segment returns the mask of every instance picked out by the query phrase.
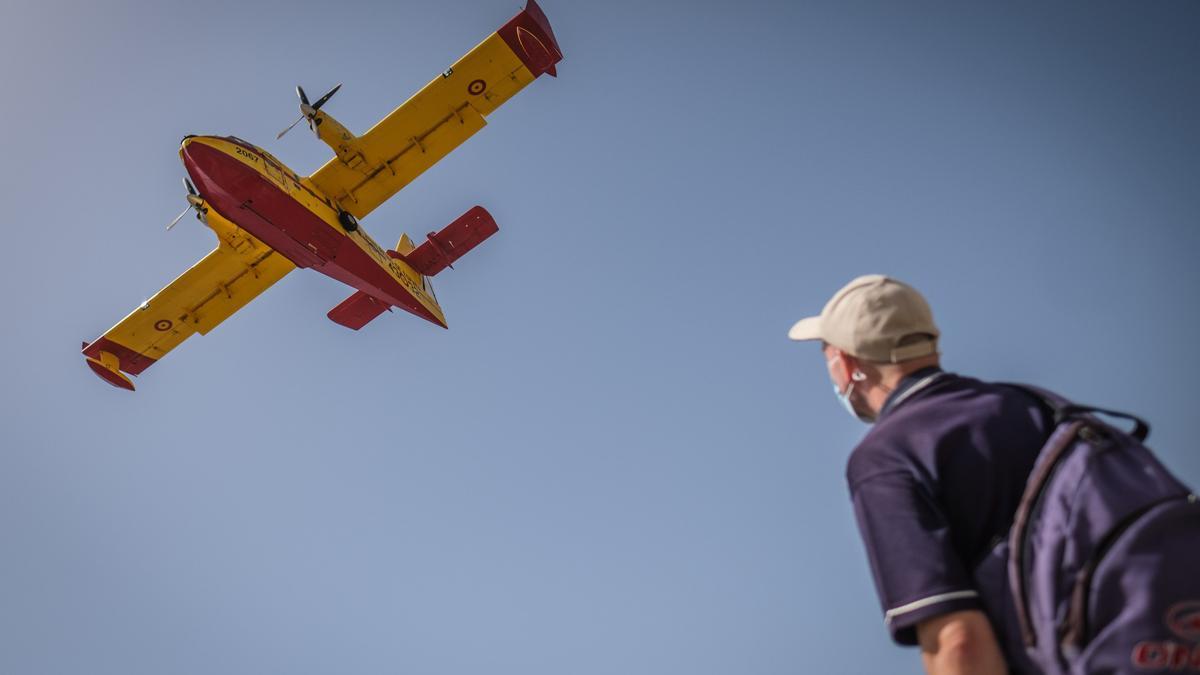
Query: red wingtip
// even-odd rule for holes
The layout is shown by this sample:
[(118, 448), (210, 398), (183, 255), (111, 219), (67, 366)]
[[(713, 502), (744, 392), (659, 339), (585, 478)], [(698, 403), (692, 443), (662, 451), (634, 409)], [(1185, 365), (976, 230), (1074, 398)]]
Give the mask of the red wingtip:
[(535, 77), (544, 73), (557, 77), (555, 64), (562, 59), (562, 53), (549, 22), (544, 13), (535, 0), (529, 0), (526, 8), (501, 28), (498, 32), (506, 43)]
[(551, 44), (561, 57), (561, 50), (558, 45), (551, 26), (544, 12), (535, 0), (528, 0), (525, 10), (524, 10), (545, 33), (549, 39)]

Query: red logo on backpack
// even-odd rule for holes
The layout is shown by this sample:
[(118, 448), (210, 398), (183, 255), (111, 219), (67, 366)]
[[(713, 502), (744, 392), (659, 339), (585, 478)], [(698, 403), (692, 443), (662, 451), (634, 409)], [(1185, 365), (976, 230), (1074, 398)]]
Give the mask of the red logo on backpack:
[(1194, 641), (1200, 641), (1200, 601), (1191, 601), (1176, 604), (1167, 611), (1166, 618), (1166, 624), (1174, 633), (1185, 640)]
[[(1187, 644), (1169, 641), (1142, 641), (1135, 646), (1131, 655), (1131, 660), (1134, 666), (1140, 669), (1168, 669), (1175, 672), (1188, 671), (1200, 672), (1200, 644)], [(1176, 604), (1169, 608), (1164, 618), (1168, 628), (1179, 637), (1190, 642), (1200, 641), (1200, 601), (1189, 601)]]

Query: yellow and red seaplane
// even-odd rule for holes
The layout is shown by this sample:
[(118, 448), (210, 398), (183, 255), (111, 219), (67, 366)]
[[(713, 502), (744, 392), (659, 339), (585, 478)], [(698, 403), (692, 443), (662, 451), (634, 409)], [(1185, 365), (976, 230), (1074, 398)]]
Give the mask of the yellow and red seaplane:
[(556, 75), (555, 64), (563, 58), (548, 21), (534, 0), (527, 7), (364, 134), (356, 137), (322, 109), (340, 85), (311, 103), (301, 87), (297, 87), (301, 116), (280, 137), (303, 120), (337, 155), (312, 175), (301, 177), (263, 149), (235, 137), (187, 136), (179, 153), (190, 179), (184, 178), (189, 206), (167, 229), (191, 211), (218, 236), (217, 248), (82, 350), (92, 371), (114, 386), (134, 390), (130, 375), (137, 376), (194, 333), (206, 334), (295, 268), (311, 268), (355, 288), (356, 292), (328, 313), (331, 320), (355, 330), (395, 306), (446, 328), (446, 322), (429, 280), (499, 229), (489, 213), (478, 205), (419, 245), (403, 235), (394, 249), (384, 250), (359, 227), (360, 220), (485, 125), (485, 117), (542, 74)]

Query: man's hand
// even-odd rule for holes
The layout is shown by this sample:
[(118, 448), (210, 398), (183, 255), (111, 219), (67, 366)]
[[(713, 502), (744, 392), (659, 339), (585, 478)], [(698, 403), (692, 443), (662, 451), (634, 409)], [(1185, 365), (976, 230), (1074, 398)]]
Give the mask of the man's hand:
[(986, 616), (980, 610), (967, 610), (947, 614), (920, 623), (916, 628), (924, 666), (928, 675), (1006, 675), (1007, 668), (994, 633)]

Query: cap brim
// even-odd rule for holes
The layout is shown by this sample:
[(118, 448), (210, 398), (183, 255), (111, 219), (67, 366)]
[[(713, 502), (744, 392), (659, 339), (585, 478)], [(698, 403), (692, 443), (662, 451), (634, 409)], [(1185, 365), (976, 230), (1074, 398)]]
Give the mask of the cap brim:
[(788, 337), (792, 340), (798, 341), (819, 340), (823, 339), (821, 332), (821, 318), (818, 316), (801, 319), (792, 326), (788, 333)]

